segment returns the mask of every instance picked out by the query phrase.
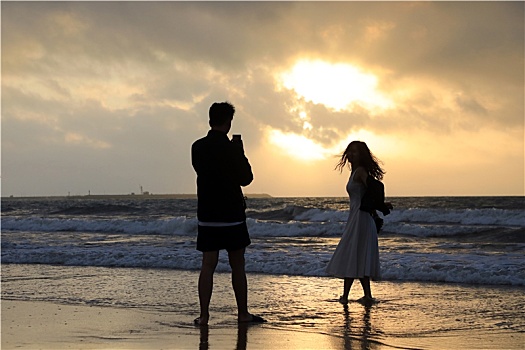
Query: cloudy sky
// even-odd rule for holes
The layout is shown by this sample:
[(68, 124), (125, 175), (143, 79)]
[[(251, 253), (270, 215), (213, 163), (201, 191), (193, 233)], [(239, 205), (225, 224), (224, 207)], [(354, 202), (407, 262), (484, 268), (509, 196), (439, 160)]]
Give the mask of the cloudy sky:
[(228, 100), (237, 107), (232, 133), (241, 133), (256, 178), (245, 193), (266, 193), (276, 196), (344, 196), (349, 173), (333, 171), (338, 157), (351, 140), (365, 140), (374, 154), (384, 162), (387, 196), (433, 195), (524, 195), (524, 2), (11, 2), (1, 1), (2, 116), (2, 196), (112, 194), (138, 193), (141, 186), (152, 193), (195, 193), (195, 175), (190, 162), (190, 144), (208, 132), (208, 109), (212, 102)]

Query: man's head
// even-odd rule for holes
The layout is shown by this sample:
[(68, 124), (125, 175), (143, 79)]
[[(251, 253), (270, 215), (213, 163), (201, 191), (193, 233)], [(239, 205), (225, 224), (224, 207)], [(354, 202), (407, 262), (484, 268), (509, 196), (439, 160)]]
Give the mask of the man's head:
[(217, 102), (212, 104), (209, 110), (209, 123), (210, 127), (228, 132), (231, 126), (231, 122), (233, 118), (235, 111), (235, 107), (228, 102), (223, 102), (217, 103)]

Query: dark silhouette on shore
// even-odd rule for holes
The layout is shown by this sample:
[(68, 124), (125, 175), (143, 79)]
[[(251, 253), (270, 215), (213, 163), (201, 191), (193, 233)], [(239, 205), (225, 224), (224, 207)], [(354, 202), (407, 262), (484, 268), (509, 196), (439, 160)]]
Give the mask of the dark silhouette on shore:
[[(343, 304), (348, 304), (348, 296), (354, 279), (359, 279), (365, 295), (358, 301), (368, 306), (376, 302), (372, 296), (370, 284), (371, 278), (380, 278), (380, 269), (378, 239), (377, 235), (382, 224), (374, 220), (375, 209), (379, 208), (387, 210), (392, 206), (388, 203), (381, 203), (376, 206), (372, 202), (372, 206), (368, 208), (362, 200), (366, 194), (371, 178), (377, 181), (382, 180), (385, 171), (380, 167), (379, 161), (370, 151), (367, 145), (360, 141), (352, 141), (341, 156), (336, 168), (342, 171), (348, 163), (351, 167), (351, 174), (346, 188), (350, 198), (350, 211), (348, 220), (340, 241), (326, 269), (327, 274), (344, 279), (343, 293), (339, 300)], [(374, 194), (373, 199), (378, 196)]]
[(247, 292), (248, 288), (245, 267), (245, 249), (251, 242), (246, 224), (246, 204), (241, 187), (249, 185), (253, 179), (253, 175), (250, 164), (244, 153), (243, 144), (239, 136), (230, 141), (226, 135), (230, 131), (235, 110), (234, 106), (227, 102), (213, 104), (209, 111), (209, 124), (211, 128), (206, 136), (194, 142), (192, 146), (192, 164), (197, 174), (197, 194), (198, 200), (197, 211), (198, 225), (197, 250), (203, 252), (201, 270), (198, 284), (200, 308), (200, 316), (194, 320), (195, 325), (204, 326), (208, 324), (209, 316), (209, 307), (213, 289), (213, 276), (218, 262), (220, 250), (226, 250), (232, 272), (232, 283), (238, 310), (238, 322), (266, 322), (260, 317), (249, 313), (247, 303)]

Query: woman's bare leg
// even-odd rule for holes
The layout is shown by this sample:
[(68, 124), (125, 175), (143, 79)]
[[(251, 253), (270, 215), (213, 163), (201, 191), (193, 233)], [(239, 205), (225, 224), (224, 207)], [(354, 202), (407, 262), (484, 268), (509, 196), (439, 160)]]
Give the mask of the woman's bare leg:
[(365, 298), (373, 299), (372, 298), (370, 283), (370, 277), (363, 277), (365, 278), (360, 278), (360, 280), (364, 293)]
[(344, 288), (343, 295), (340, 297), (339, 302), (343, 304), (347, 304), (348, 302), (348, 298), (351, 287), (353, 283), (354, 278), (344, 278)]

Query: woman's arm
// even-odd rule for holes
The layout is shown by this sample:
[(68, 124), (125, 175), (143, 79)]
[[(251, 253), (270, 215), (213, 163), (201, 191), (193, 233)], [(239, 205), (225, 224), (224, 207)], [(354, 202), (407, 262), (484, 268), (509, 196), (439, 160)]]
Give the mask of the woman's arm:
[(354, 180), (363, 184), (366, 186), (367, 186), (367, 182), (366, 182), (368, 175), (368, 173), (364, 167), (358, 167), (355, 171)]

